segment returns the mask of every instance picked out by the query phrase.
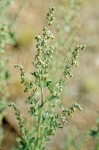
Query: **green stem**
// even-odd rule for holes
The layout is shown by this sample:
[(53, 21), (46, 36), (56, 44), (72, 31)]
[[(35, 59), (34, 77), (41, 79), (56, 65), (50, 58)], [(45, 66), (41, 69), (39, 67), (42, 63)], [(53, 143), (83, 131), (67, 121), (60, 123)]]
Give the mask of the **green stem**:
[[(47, 98), (44, 102), (43, 100), (41, 107), (46, 103), (48, 102), (50, 98), (53, 94), (52, 92)], [(55, 87), (60, 80), (61, 79), (63, 78), (63, 74), (62, 74), (53, 87), (54, 89)]]
[[(38, 144), (41, 133), (41, 121), (43, 108), (42, 106), (39, 111), (38, 122), (37, 135), (37, 137), (34, 149), (35, 150), (39, 149), (38, 148)], [(43, 103), (43, 82), (41, 82), (41, 106)]]

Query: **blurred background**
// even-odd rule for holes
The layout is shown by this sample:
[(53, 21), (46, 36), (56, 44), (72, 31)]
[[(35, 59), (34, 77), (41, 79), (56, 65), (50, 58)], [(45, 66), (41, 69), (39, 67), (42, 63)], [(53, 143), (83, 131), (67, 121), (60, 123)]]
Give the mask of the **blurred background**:
[[(56, 136), (47, 144), (47, 150), (93, 150), (91, 149), (99, 150), (99, 148), (95, 149), (95, 145), (97, 144), (98, 140), (90, 136), (87, 139), (88, 133), (91, 128), (96, 128), (96, 122), (98, 114), (99, 108), (99, 0), (82, 0), (84, 1), (76, 0), (61, 0), (57, 1), (49, 0), (10, 0), (6, 7), (5, 12), (0, 19), (1, 25), (6, 22), (8, 22), (14, 35), (14, 41), (12, 45), (6, 44), (4, 57), (6, 57), (10, 60), (7, 63), (7, 69), (9, 73), (9, 79), (7, 80), (8, 92), (11, 94), (7, 100), (16, 102), (20, 108), (24, 116), (28, 119), (27, 107), (24, 101), (28, 95), (23, 93), (23, 87), (20, 83), (20, 76), (19, 72), (14, 68), (14, 64), (21, 63), (25, 68), (27, 73), (30, 73), (34, 68), (32, 64), (36, 53), (35, 44), (36, 46), (35, 36), (42, 32), (42, 28), (46, 25), (46, 20), (45, 16), (50, 6), (55, 6), (55, 22), (52, 28), (55, 38), (53, 42), (55, 44), (56, 48), (55, 58), (54, 58), (50, 67), (50, 76), (53, 75), (53, 79), (57, 79), (59, 75), (64, 66), (64, 60), (68, 58), (72, 49), (77, 45), (82, 44), (86, 44), (87, 46), (85, 51), (81, 53), (80, 58), (79, 56), (80, 67), (73, 70), (73, 78), (68, 79), (62, 94), (62, 100), (65, 105), (68, 106), (76, 100), (80, 103), (83, 109), (82, 112), (78, 113), (76, 112), (74, 116), (68, 120), (68, 122), (65, 128), (58, 131)], [(3, 129), (3, 139), (1, 145), (2, 150), (10, 150), (17, 145), (16, 138), (19, 134), (17, 123), (13, 110), (8, 108), (4, 110)], [(1, 6), (2, 0), (1, 0), (0, 4)]]

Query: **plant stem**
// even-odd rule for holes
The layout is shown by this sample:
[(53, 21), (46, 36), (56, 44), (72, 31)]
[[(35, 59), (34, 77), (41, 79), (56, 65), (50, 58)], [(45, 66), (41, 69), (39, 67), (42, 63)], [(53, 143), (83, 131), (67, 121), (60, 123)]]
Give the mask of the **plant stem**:
[[(46, 103), (50, 100), (49, 99), (53, 94), (52, 92), (47, 98), (44, 102), (43, 100), (42, 103), (41, 107)], [(60, 80), (61, 79), (63, 78), (63, 74), (62, 74), (59, 79), (58, 79), (53, 87), (54, 89), (55, 87)]]
[[(37, 135), (37, 137), (35, 145), (34, 150), (37, 150), (38, 146), (39, 139), (41, 134), (41, 126), (40, 128), (41, 124), (42, 113), (43, 107), (41, 107), (39, 111), (38, 122)], [(43, 82), (41, 80), (41, 106), (43, 103)]]

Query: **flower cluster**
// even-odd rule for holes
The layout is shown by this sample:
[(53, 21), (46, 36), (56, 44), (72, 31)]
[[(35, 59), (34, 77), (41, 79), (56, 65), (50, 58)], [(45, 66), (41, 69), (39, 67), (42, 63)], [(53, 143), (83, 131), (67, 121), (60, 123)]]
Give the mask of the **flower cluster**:
[(65, 109), (62, 105), (62, 111), (61, 120), (63, 124), (66, 124), (67, 123), (66, 116), (74, 117), (73, 116), (74, 112), (78, 109), (80, 112), (82, 110), (81, 105), (80, 107), (80, 103), (79, 105), (76, 101), (75, 103), (70, 106), (70, 107)]
[(24, 84), (24, 92), (29, 92), (27, 91), (33, 87), (33, 82), (29, 80), (26, 76), (25, 71), (22, 65), (20, 64), (14, 65), (15, 68), (19, 67), (20, 69), (21, 74), (20, 72), (21, 79), (21, 83)]
[(77, 60), (79, 55), (79, 51), (82, 50), (84, 50), (86, 47), (86, 45), (78, 45), (74, 50), (72, 53), (71, 59), (67, 62), (63, 73), (65, 78), (72, 77), (73, 76), (71, 72), (72, 71), (70, 71), (72, 66), (79, 67), (79, 64)]
[(50, 40), (54, 38), (54, 37), (49, 28), (50, 28), (50, 27), (53, 23), (54, 19), (53, 15), (54, 11), (54, 8), (50, 8), (49, 11), (49, 13), (47, 15), (47, 19), (48, 23), (46, 27), (43, 28), (43, 33), (42, 37), (41, 35), (39, 35), (36, 37), (34, 38), (37, 40), (37, 44), (36, 46), (37, 50), (37, 54), (35, 58), (36, 63), (35, 61), (35, 63), (36, 71), (32, 73), (35, 76), (37, 84), (38, 84), (40, 80), (46, 81), (46, 79), (48, 76), (48, 69), (49, 63), (52, 58), (52, 56), (55, 50), (54, 46), (50, 46), (49, 44)]

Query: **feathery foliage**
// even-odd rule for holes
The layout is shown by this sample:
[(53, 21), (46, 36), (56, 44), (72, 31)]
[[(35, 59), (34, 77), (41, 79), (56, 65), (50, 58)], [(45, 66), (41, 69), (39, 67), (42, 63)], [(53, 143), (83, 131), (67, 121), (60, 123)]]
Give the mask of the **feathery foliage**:
[[(78, 67), (78, 56), (80, 51), (85, 49), (86, 46), (80, 45), (73, 49), (70, 59), (66, 62), (65, 67), (60, 77), (57, 81), (53, 81), (49, 79), (48, 73), (50, 64), (54, 53), (55, 53), (55, 47), (51, 44), (51, 40), (54, 39), (54, 35), (52, 33), (50, 29), (51, 26), (54, 22), (54, 8), (50, 8), (49, 11), (46, 16), (47, 20), (47, 24), (43, 29), (43, 33), (41, 36), (40, 34), (35, 38), (37, 42), (36, 49), (37, 47), (37, 53), (35, 57), (35, 60), (33, 64), (35, 67), (35, 71), (31, 72), (31, 76), (33, 76), (31, 79), (27, 76), (25, 71), (22, 65), (20, 64), (14, 66), (20, 69), (21, 82), (24, 86), (24, 92), (28, 92), (31, 94), (28, 98), (28, 102), (30, 106), (28, 113), (33, 121), (33, 125), (29, 130), (24, 119), (21, 115), (21, 113), (15, 103), (12, 102), (8, 105), (13, 107), (15, 111), (16, 118), (17, 118), (20, 130), (22, 135), (20, 140), (19, 141), (19, 145), (18, 149), (23, 150), (44, 150), (45, 148), (46, 143), (50, 138), (50, 136), (55, 135), (58, 128), (63, 128), (67, 121), (67, 116), (73, 116), (74, 112), (77, 110), (81, 111), (81, 105), (76, 102), (67, 108), (64, 107), (60, 99), (60, 98), (63, 88), (65, 81), (68, 77), (72, 77), (72, 75), (71, 71), (73, 67)], [(57, 108), (59, 108), (61, 113), (57, 112)]]

